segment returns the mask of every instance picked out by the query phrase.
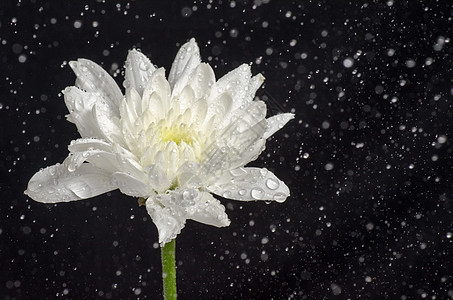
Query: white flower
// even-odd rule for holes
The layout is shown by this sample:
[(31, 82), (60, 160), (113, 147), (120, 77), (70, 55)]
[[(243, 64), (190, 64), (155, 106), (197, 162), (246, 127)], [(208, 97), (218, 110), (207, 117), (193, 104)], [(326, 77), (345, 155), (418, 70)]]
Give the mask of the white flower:
[(63, 163), (48, 167), (36, 173), (30, 180), (26, 194), (36, 201), (47, 203), (65, 202), (89, 198), (116, 189), (127, 195), (146, 199), (146, 208), (157, 228), (161, 245), (176, 237), (184, 226), (187, 219), (219, 227), (228, 226), (230, 222), (223, 206), (211, 193), (230, 199), (243, 201), (258, 200), (272, 200), (283, 202), (289, 195), (289, 188), (268, 170), (243, 166), (257, 158), (264, 148), (266, 139), (292, 119), (294, 114), (282, 114), (265, 119), (266, 107), (265, 102), (254, 100), (255, 93), (264, 80), (262, 74), (252, 77), (249, 65), (241, 65), (217, 81), (211, 66), (200, 61), (199, 49), (194, 38), (181, 47), (173, 63), (167, 80), (163, 68), (156, 69), (146, 56), (136, 50), (130, 51), (125, 66), (125, 96), (109, 74), (92, 61), (81, 59), (69, 63), (77, 76), (75, 86), (64, 89), (64, 98), (70, 113), (66, 118), (76, 126), (82, 138), (71, 142), (68, 148), (70, 153)]

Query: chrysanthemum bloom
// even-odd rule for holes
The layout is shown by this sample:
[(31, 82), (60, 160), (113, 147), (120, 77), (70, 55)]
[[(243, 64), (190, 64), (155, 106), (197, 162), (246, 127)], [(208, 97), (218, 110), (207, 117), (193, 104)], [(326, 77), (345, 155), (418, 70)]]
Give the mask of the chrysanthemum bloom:
[(164, 68), (156, 69), (146, 56), (136, 50), (130, 51), (125, 66), (125, 97), (112, 77), (98, 65), (86, 58), (68, 63), (78, 76), (74, 86), (64, 89), (64, 98), (69, 111), (68, 120), (76, 125), (81, 137), (71, 142), (68, 148), (70, 153), (63, 163), (48, 167), (35, 174), (30, 180), (26, 194), (36, 201), (47, 203), (65, 202), (90, 198), (117, 189), (126, 195), (143, 198), (146, 202), (146, 208), (158, 230), (160, 244), (163, 245), (176, 237), (189, 219), (217, 227), (228, 226), (230, 222), (223, 206), (212, 194), (240, 201), (262, 200), (282, 202), (289, 196), (289, 188), (271, 172), (264, 169), (243, 166), (257, 158), (264, 148), (266, 139), (292, 119), (294, 114), (281, 114), (266, 119), (266, 104), (253, 98), (264, 79), (262, 75), (252, 76), (249, 65), (241, 65), (217, 81), (211, 66), (200, 61), (199, 49), (194, 38), (181, 47), (173, 63), (167, 80)]

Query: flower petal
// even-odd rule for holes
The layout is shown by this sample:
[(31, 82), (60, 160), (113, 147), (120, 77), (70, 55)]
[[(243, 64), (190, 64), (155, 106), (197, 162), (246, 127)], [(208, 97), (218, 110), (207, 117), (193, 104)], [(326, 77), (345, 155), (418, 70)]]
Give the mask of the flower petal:
[(120, 117), (106, 101), (99, 101), (94, 104), (93, 108), (93, 112), (94, 118), (99, 128), (106, 140), (116, 144), (125, 145), (123, 138), (121, 134), (120, 123)]
[(189, 76), (188, 85), (192, 88), (195, 93), (196, 99), (204, 98), (208, 98), (210, 94), (212, 86), (215, 82), (215, 75), (213, 69), (209, 65), (205, 63), (200, 63), (193, 71)]
[(236, 168), (241, 167), (257, 159), (260, 153), (265, 150), (265, 146), (266, 140), (263, 138), (258, 139), (247, 147), (242, 147), (242, 149), (236, 148), (235, 151), (235, 155), (229, 159), (229, 168), (232, 169)]
[(183, 188), (197, 188), (201, 186), (201, 182), (202, 182), (199, 176), (198, 177), (198, 172), (200, 168), (200, 165), (196, 162), (192, 161), (188, 161), (181, 165), (178, 169), (177, 174), (178, 186), (182, 187)]
[(76, 170), (86, 161), (96, 167), (105, 171), (109, 174), (119, 171), (119, 166), (116, 153), (113, 146), (106, 142), (98, 139), (82, 138), (83, 139), (72, 140), (68, 148), (71, 153), (65, 161), (65, 163), (69, 172), (73, 172)]
[(266, 132), (265, 132), (263, 137), (266, 139), (273, 135), (275, 132), (282, 128), (289, 121), (294, 118), (294, 114), (290, 113), (286, 113), (282, 114), (279, 114), (271, 117), (267, 119), (267, 127)]
[(66, 202), (90, 198), (110, 191), (117, 188), (110, 183), (110, 175), (104, 171), (89, 164), (82, 164), (78, 169), (73, 172), (69, 172), (66, 163), (54, 165), (46, 168), (36, 173), (29, 181), (27, 190), (24, 193), (36, 201), (47, 203)]
[(177, 54), (171, 68), (168, 78), (171, 87), (174, 95), (178, 95), (181, 91), (187, 84), (190, 75), (193, 71), (201, 62), (199, 50), (198, 45), (192, 37), (189, 42), (185, 43), (180, 49)]
[(218, 80), (212, 90), (213, 92), (210, 97), (208, 101), (209, 102), (213, 100), (220, 94), (226, 92), (230, 94), (233, 100), (233, 111), (249, 103), (253, 100), (253, 97), (248, 90), (249, 90), (249, 85), (252, 77), (251, 74), (250, 66), (246, 64), (242, 64), (242, 65), (231, 71)]
[(201, 198), (197, 204), (196, 211), (189, 218), (201, 223), (218, 227), (225, 227), (230, 225), (230, 221), (225, 211), (225, 207), (221, 204), (219, 200), (215, 199), (211, 194), (206, 192), (201, 192)]
[(193, 122), (197, 124), (201, 124), (206, 120), (207, 110), (208, 108), (206, 99), (200, 99), (196, 101), (195, 101), (192, 106), (191, 108), (192, 112), (192, 118)]
[(173, 92), (173, 100), (177, 100), (179, 101), (180, 109), (181, 112), (184, 111), (189, 108), (192, 108), (193, 103), (196, 102), (195, 93), (191, 86), (188, 85), (183, 88), (179, 94), (180, 95), (175, 95)]
[(206, 113), (205, 122), (206, 120), (205, 127), (209, 121), (213, 116), (215, 117), (214, 126), (216, 126), (225, 122), (230, 122), (231, 118), (228, 117), (231, 111), (233, 101), (229, 93), (223, 93), (218, 95), (214, 100), (210, 102)]
[(217, 176), (224, 170), (229, 169), (230, 165), (228, 160), (231, 150), (228, 146), (217, 144), (219, 143), (214, 143), (208, 147), (203, 154), (203, 159), (200, 164), (201, 165), (197, 175), (204, 181), (208, 180), (208, 185), (210, 181), (215, 181)]
[(80, 138), (82, 139), (73, 140), (68, 147), (69, 151), (74, 153), (75, 152), (81, 152), (90, 150), (95, 149), (107, 151), (112, 151), (112, 146), (111, 144), (99, 139), (91, 138)]
[(67, 87), (63, 92), (66, 105), (70, 113), (68, 116), (68, 120), (75, 124), (79, 133), (82, 137), (86, 137), (105, 138), (101, 130), (100, 130), (92, 112), (92, 108), (96, 102), (100, 101), (100, 97), (93, 93), (90, 93), (83, 91), (76, 87)]
[[(236, 110), (233, 114), (234, 115), (231, 119), (229, 123), (226, 124), (225, 128), (229, 131), (233, 130), (240, 134), (249, 131), (253, 129), (255, 125), (263, 121), (266, 115), (266, 104), (262, 101), (253, 101), (248, 105), (244, 107), (246, 108)], [(262, 135), (261, 130), (258, 134)]]
[[(128, 106), (131, 110), (135, 118), (131, 119), (131, 121), (135, 121), (138, 117), (138, 116), (142, 115), (143, 111), (147, 109), (148, 109), (149, 104), (148, 102), (146, 106), (143, 105), (144, 102), (138, 92), (133, 88), (130, 88), (126, 93), (125, 101), (121, 101), (121, 105), (125, 102), (126, 102)], [(120, 114), (121, 112), (121, 106), (120, 107)], [(123, 117), (122, 114), (121, 117)]]
[(70, 172), (73, 172), (86, 161), (93, 165), (110, 173), (117, 172), (122, 172), (126, 173), (137, 180), (148, 184), (148, 177), (142, 167), (137, 161), (137, 158), (127, 150), (118, 145), (112, 145), (108, 143), (94, 139), (79, 139), (71, 142), (68, 148), (71, 152), (71, 155), (65, 160), (65, 164)]
[(164, 244), (169, 242), (177, 236), (185, 225), (185, 219), (176, 216), (172, 213), (170, 209), (161, 205), (154, 196), (147, 199), (146, 204), (146, 208), (158, 230), (159, 240), (161, 247), (165, 245)]
[(142, 107), (143, 111), (147, 109), (151, 110), (152, 114), (155, 116), (161, 116), (166, 114), (168, 110), (170, 102), (171, 90), (168, 82), (165, 78), (165, 70), (162, 68), (158, 68), (152, 75), (143, 93), (143, 100), (149, 103), (149, 107)]
[(148, 174), (148, 178), (150, 185), (153, 189), (159, 193), (163, 193), (171, 187), (171, 182), (168, 178), (164, 171), (161, 167), (157, 165), (151, 164), (145, 168), (145, 172)]
[(265, 78), (262, 74), (261, 75), (260, 73), (254, 76), (253, 76), (249, 82), (248, 88), (246, 89), (248, 94), (248, 96), (246, 93), (246, 97), (250, 98), (248, 99), (253, 99), (255, 96), (256, 91), (259, 89), (263, 82), (264, 82)]
[(118, 106), (122, 96), (122, 92), (112, 77), (100, 66), (88, 59), (79, 59), (76, 61), (70, 61), (69, 64), (73, 70), (77, 77), (75, 85), (79, 88), (88, 92), (93, 92), (103, 98), (117, 116), (119, 116)]
[(126, 89), (126, 94), (130, 89), (135, 89), (138, 93), (141, 96), (152, 74), (156, 69), (147, 57), (139, 51), (135, 49), (129, 51), (125, 65), (125, 80), (123, 84)]
[(134, 177), (126, 173), (122, 172), (116, 172), (112, 174), (112, 184), (118, 187), (122, 193), (130, 196), (137, 197), (148, 197), (154, 193), (150, 185), (146, 183), (141, 181)]
[(228, 172), (224, 172), (223, 177), (219, 178), (217, 184), (209, 186), (208, 190), (215, 194), (225, 198), (244, 201), (261, 200), (273, 200), (277, 202), (284, 202), (290, 194), (289, 189), (284, 182), (280, 180), (271, 172), (266, 169), (254, 168), (237, 168)]

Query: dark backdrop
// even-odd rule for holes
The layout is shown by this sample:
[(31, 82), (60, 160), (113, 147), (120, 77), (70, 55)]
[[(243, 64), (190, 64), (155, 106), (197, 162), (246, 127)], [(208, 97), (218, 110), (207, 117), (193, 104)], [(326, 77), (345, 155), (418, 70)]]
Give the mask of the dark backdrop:
[(178, 287), (180, 299), (277, 299), (416, 298), (443, 299), (453, 297), (452, 154), (453, 149), (452, 110), (453, 79), (452, 46), (453, 6), (446, 1), (229, 1), (158, 2), (151, 1), (0, 1), (0, 297), (5, 299), (84, 298), (128, 299), (137, 298), (159, 299), (161, 295), (160, 251), (157, 245), (157, 231), (143, 207), (117, 191), (88, 200), (65, 204), (43, 205), (28, 199), (23, 192), (30, 177), (40, 168), (62, 161), (67, 156), (67, 144), (78, 136), (75, 126), (65, 120), (66, 109), (60, 91), (76, 80), (66, 62), (83, 56), (103, 65), (122, 85), (122, 68), (128, 50), (137, 47), (151, 57), (153, 63), (169, 70), (178, 47), (193, 36), (198, 40), (203, 60), (214, 66), (218, 78), (243, 62), (253, 62), (253, 72), (265, 74), (266, 82), (258, 94), (267, 101), (272, 114), (293, 111), (297, 117), (268, 141), (266, 150), (253, 165), (264, 166), (273, 171), (291, 187), (292, 195), (284, 204), (242, 203), (222, 199), (232, 222), (230, 227), (219, 229), (190, 221), (177, 240)]

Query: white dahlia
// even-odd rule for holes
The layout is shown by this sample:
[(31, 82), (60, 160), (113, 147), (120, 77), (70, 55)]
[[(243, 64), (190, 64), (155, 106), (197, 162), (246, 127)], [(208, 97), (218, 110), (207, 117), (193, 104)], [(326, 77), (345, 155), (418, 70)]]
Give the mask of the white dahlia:
[(125, 96), (110, 75), (97, 64), (87, 59), (79, 59), (69, 63), (77, 76), (75, 86), (67, 87), (64, 91), (65, 102), (70, 112), (66, 118), (76, 126), (82, 138), (71, 142), (68, 148), (70, 153), (63, 163), (48, 167), (36, 173), (31, 179), (25, 193), (37, 201), (47, 203), (65, 202), (90, 198), (117, 189), (127, 195), (141, 198), (158, 230), (160, 244), (163, 245), (176, 237), (189, 219), (217, 227), (228, 226), (230, 222), (223, 206), (212, 194), (231, 199), (243, 201), (260, 200), (283, 202), (289, 195), (289, 188), (269, 170), (243, 166), (257, 158), (264, 148), (266, 139), (286, 124), (294, 115), (289, 113), (266, 118), (266, 104), (253, 97), (265, 78), (260, 74), (252, 77), (249, 65), (242, 65), (216, 81), (212, 67), (200, 61), (199, 48), (193, 38), (178, 51), (167, 80), (163, 68), (156, 69), (147, 57), (137, 50), (130, 51), (125, 64)]

